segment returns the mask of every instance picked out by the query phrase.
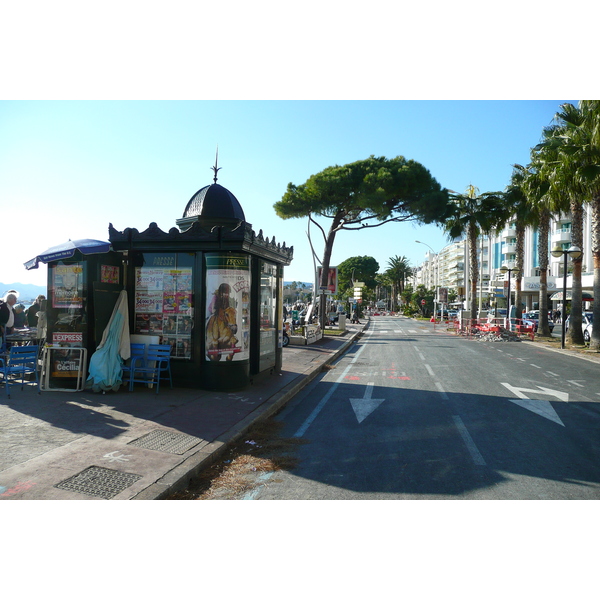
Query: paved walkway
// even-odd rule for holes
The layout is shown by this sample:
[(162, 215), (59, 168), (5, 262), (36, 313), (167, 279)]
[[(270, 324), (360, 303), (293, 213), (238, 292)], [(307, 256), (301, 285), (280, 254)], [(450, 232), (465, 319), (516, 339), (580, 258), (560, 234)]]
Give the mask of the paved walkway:
[(161, 387), (159, 394), (143, 386), (137, 386), (134, 392), (99, 394), (89, 392), (38, 392), (34, 386), (11, 388), (11, 399), (6, 398), (4, 386), (0, 386), (0, 500), (15, 499), (91, 499), (159, 499), (187, 486), (190, 478), (217, 459), (221, 452), (256, 422), (275, 413), (319, 373), (324, 365), (331, 362), (348, 348), (367, 324), (363, 321), (361, 326), (350, 326), (344, 336), (328, 337), (310, 346), (289, 346), (283, 350), (283, 368), (281, 374), (270, 376), (240, 392), (232, 393)]

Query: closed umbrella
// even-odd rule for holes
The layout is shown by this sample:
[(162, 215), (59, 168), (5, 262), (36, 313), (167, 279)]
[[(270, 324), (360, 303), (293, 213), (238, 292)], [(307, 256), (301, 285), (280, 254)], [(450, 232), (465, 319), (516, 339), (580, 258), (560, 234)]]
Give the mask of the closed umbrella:
[(40, 262), (47, 264), (48, 262), (73, 258), (78, 251), (84, 255), (103, 253), (107, 253), (111, 250), (111, 246), (109, 242), (91, 239), (80, 239), (78, 240), (70, 240), (62, 244), (49, 248), (24, 264), (25, 268), (29, 270), (37, 268)]
[(127, 292), (122, 290), (116, 303), (109, 321), (103, 333), (102, 340), (90, 360), (89, 373), (85, 387), (95, 392), (118, 391), (122, 383), (122, 363), (130, 357), (130, 343)]

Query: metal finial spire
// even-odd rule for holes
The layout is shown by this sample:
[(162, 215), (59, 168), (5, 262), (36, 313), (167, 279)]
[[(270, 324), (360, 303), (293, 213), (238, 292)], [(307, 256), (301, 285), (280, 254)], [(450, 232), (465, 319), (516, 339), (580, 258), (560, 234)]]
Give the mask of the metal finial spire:
[(220, 169), (217, 165), (218, 165), (218, 147), (217, 145), (216, 156), (215, 165), (214, 167), (210, 167), (213, 169), (214, 173), (214, 183), (218, 182), (217, 181), (217, 174)]

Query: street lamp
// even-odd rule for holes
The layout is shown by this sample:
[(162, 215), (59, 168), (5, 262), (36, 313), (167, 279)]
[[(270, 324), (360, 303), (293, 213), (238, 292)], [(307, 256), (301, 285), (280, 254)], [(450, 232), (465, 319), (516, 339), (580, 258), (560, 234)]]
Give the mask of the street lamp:
[[(438, 303), (438, 292), (439, 268), (439, 264), (438, 253), (435, 252), (431, 246), (426, 243), (416, 240), (415, 239), (415, 243), (426, 245), (431, 251), (435, 257), (436, 272), (435, 273), (434, 287), (435, 289), (436, 297), (434, 301), (434, 317), (436, 314), (436, 306)], [(441, 314), (439, 319), (443, 320), (443, 315)], [(443, 314), (443, 305), (440, 310)]]
[(511, 320), (510, 322), (511, 310), (512, 297), (511, 290), (511, 273), (513, 272), (516, 274), (520, 273), (518, 268), (509, 269), (505, 263), (500, 269), (500, 272), (504, 274), (508, 273), (508, 292), (507, 313), (507, 317), (508, 329), (511, 330)]
[(551, 253), (553, 257), (558, 258), (562, 255), (564, 256), (563, 269), (563, 308), (561, 318), (562, 325), (561, 344), (561, 349), (565, 349), (565, 336), (566, 328), (565, 330), (566, 318), (566, 302), (567, 280), (567, 258), (569, 255), (573, 259), (577, 259), (582, 256), (582, 252), (580, 248), (576, 246), (573, 246), (566, 250), (562, 250), (561, 246), (557, 245), (552, 249)]

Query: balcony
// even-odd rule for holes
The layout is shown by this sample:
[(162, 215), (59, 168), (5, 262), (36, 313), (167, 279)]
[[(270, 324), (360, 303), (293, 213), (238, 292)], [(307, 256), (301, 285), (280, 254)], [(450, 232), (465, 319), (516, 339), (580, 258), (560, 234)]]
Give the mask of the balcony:
[(513, 238), (517, 236), (517, 233), (515, 228), (506, 227), (502, 232), (502, 238)]
[(551, 236), (551, 241), (552, 245), (566, 243), (571, 243), (571, 230), (566, 230), (558, 229), (553, 232)]
[(572, 213), (567, 213), (563, 214), (559, 214), (558, 216), (554, 215), (554, 222), (558, 223), (571, 222), (573, 218), (571, 214)]
[(508, 243), (504, 245), (503, 252), (506, 254), (512, 254), (516, 253), (517, 245), (515, 244), (508, 244)]

